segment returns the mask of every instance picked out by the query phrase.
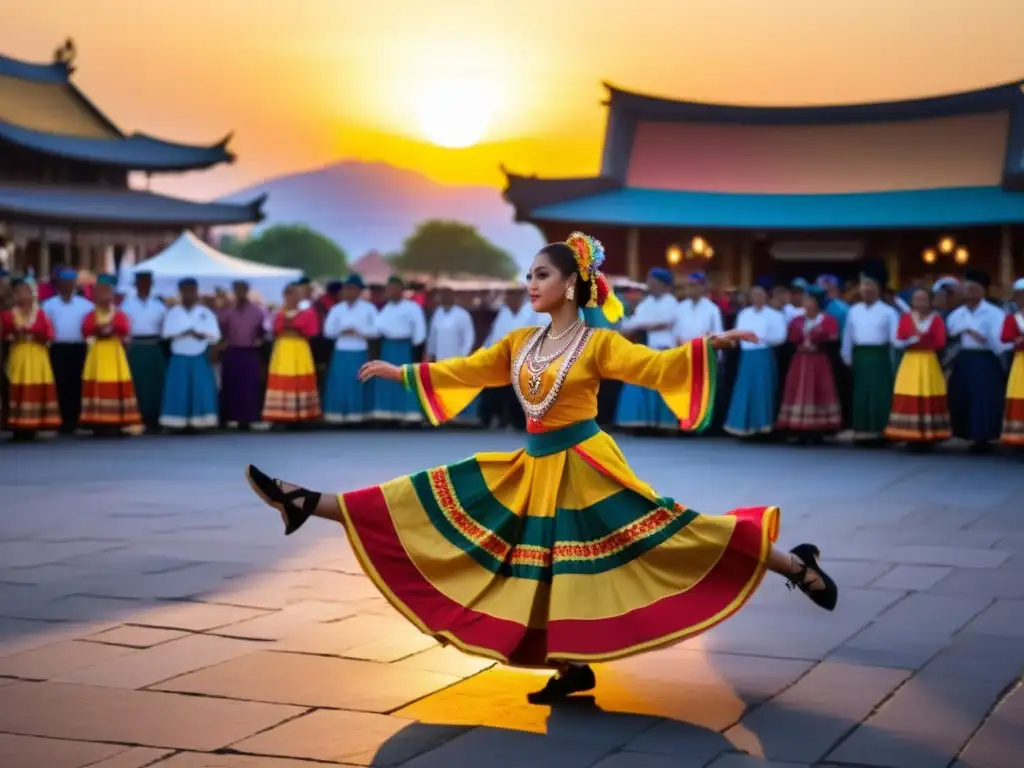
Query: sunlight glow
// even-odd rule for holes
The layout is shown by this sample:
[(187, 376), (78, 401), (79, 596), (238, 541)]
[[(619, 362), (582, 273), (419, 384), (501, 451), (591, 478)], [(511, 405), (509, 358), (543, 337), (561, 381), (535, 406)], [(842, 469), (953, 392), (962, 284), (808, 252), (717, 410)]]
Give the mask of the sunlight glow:
[(493, 91), (484, 82), (467, 78), (449, 78), (427, 84), (417, 91), (415, 110), (420, 129), (426, 139), (439, 146), (450, 148), (466, 148), (479, 143), (485, 136), (494, 116), (495, 102)]

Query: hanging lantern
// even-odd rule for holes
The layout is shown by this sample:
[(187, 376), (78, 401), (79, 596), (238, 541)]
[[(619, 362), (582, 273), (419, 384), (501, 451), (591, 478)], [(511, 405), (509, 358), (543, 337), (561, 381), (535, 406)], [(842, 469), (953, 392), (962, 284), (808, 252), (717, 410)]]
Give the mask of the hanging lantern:
[(922, 260), (927, 264), (935, 264), (937, 260), (937, 254), (934, 248), (926, 248), (922, 253)]

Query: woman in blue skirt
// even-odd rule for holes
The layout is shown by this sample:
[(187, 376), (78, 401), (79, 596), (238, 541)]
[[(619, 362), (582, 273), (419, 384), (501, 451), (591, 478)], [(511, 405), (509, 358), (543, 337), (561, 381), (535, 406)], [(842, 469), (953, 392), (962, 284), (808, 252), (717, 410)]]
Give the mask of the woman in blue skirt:
[[(678, 302), (672, 293), (674, 278), (669, 269), (655, 268), (648, 273), (648, 294), (637, 306), (632, 316), (621, 323), (621, 331), (628, 336), (646, 333), (646, 346), (659, 350), (670, 349), (676, 345), (673, 329), (678, 311)], [(656, 429), (674, 431), (679, 429), (679, 421), (672, 413), (658, 392), (632, 384), (623, 384), (617, 403), (614, 422), (617, 427), (628, 429)]]
[(373, 337), (376, 331), (377, 310), (372, 303), (360, 297), (365, 287), (360, 275), (353, 274), (343, 282), (341, 293), (341, 300), (329, 311), (324, 322), (323, 335), (335, 345), (330, 361), (324, 395), (324, 420), (331, 423), (358, 423), (367, 419), (371, 405), (371, 385), (359, 381), (357, 374), (360, 368), (368, 359), (368, 339)]
[[(404, 298), (404, 286), (400, 278), (391, 277), (385, 288), (386, 303), (378, 312), (376, 320), (376, 333), (381, 339), (379, 358), (383, 361), (399, 366), (414, 362), (414, 350), (425, 343), (427, 331), (423, 309), (414, 301)], [(415, 394), (409, 392), (401, 383), (376, 378), (371, 385), (372, 401), (370, 417), (375, 420), (394, 423), (420, 423), (423, 417)]]
[(198, 430), (211, 429), (218, 426), (218, 394), (214, 371), (208, 359), (209, 346), (220, 342), (221, 334), (218, 319), (212, 310), (198, 303), (198, 284), (193, 278), (186, 278), (178, 283), (182, 302), (168, 311), (163, 324), (163, 337), (171, 342), (171, 354), (163, 394), (160, 422), (162, 427), (178, 430)]
[(754, 332), (759, 337), (759, 342), (741, 342), (738, 371), (724, 428), (730, 434), (741, 437), (771, 433), (775, 419), (778, 385), (778, 371), (774, 347), (785, 342), (787, 330), (784, 314), (767, 305), (768, 296), (764, 288), (754, 285), (749, 294), (751, 304), (739, 312), (735, 329)]

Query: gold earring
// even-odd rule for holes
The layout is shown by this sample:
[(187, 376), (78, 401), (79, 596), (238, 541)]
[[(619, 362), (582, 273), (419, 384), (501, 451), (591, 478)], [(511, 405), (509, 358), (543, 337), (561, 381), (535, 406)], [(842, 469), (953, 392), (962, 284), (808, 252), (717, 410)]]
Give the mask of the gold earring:
[(575, 296), (575, 289), (573, 284), (571, 284), (566, 288), (565, 296), (566, 300), (570, 301), (574, 300)]

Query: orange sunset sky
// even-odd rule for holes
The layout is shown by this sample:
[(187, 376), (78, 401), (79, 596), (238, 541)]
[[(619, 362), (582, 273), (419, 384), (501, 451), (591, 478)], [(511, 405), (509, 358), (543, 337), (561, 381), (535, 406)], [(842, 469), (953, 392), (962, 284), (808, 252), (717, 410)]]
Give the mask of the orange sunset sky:
[[(270, 176), (315, 167), (340, 159), (383, 160), (447, 183), (502, 184), (501, 162), (516, 171), (555, 175), (595, 173), (604, 129), (602, 79), (624, 88), (689, 99), (758, 104), (837, 103), (931, 95), (1024, 78), (1024, 16), (1020, 0), (557, 0), (6, 0), (0, 3), (0, 53), (45, 62), (65, 35), (73, 35), (78, 47), (76, 83), (123, 128), (188, 142), (212, 142), (233, 130), (237, 164), (203, 173), (154, 181), (154, 189), (200, 197), (215, 197)], [(482, 136), (478, 144), (457, 150), (438, 146), (427, 138), (467, 129)], [(468, 101), (479, 107), (460, 116)]]

